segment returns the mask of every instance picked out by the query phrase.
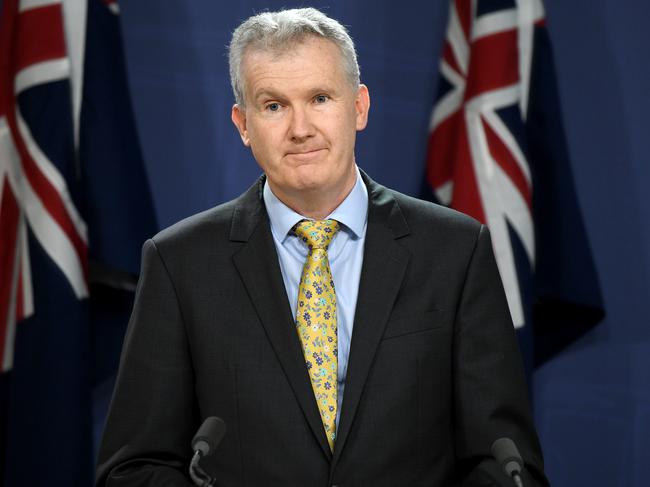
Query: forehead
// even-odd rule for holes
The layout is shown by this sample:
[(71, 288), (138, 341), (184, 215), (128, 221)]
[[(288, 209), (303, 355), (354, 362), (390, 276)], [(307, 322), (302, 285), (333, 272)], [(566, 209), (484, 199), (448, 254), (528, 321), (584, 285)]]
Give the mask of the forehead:
[(242, 75), (247, 95), (253, 95), (261, 89), (278, 89), (282, 88), (295, 89), (315, 83), (341, 84), (347, 82), (343, 67), (343, 56), (338, 46), (331, 41), (321, 38), (310, 36), (303, 40), (285, 46), (281, 49), (268, 50), (251, 47), (245, 52), (242, 64)]

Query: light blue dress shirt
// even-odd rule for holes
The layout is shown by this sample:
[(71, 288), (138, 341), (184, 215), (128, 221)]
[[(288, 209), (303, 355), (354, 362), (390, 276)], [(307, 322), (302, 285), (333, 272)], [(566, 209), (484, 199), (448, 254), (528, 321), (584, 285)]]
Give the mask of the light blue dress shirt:
[[(348, 362), (363, 256), (364, 245), (367, 226), (368, 200), (367, 190), (357, 168), (357, 178), (355, 186), (345, 199), (327, 218), (336, 220), (341, 224), (339, 232), (333, 238), (328, 249), (328, 256), (336, 293), (337, 304), (338, 346), (338, 363), (337, 412), (336, 423), (338, 427), (347, 371)], [(263, 197), (270, 220), (272, 235), (279, 259), (283, 279), (293, 316), (296, 316), (298, 289), (302, 271), (308, 252), (307, 245), (297, 237), (289, 233), (296, 223), (307, 218), (290, 209), (275, 196), (266, 182), (263, 191)]]

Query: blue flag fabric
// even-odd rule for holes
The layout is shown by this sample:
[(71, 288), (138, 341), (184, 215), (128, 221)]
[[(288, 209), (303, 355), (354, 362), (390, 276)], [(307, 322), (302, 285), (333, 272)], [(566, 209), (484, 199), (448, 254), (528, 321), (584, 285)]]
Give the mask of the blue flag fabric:
[(80, 155), (86, 198), (86, 217), (89, 222), (90, 259), (110, 268), (134, 275), (139, 272), (140, 258), (140, 245), (156, 231), (157, 225), (152, 203), (152, 199), (136, 129), (128, 86), (119, 19), (116, 13), (117, 3), (113, 2), (111, 8), (104, 1), (90, 0), (88, 6), (84, 75), (84, 87), (80, 129)]
[[(3, 475), (5, 486), (92, 486), (95, 459), (93, 442), (103, 423), (103, 415), (130, 310), (143, 241), (158, 230), (133, 117), (126, 78), (117, 3), (100, 0), (88, 0), (86, 22), (84, 73), (78, 143), (76, 147), (69, 56), (65, 47), (61, 4), (20, 8), (17, 0), (4, 0), (2, 43), (2, 122), (8, 126), (8, 136), (0, 141), (12, 158), (0, 164), (3, 204), (0, 208), (0, 220), (12, 222), (12, 247), (3, 238), (1, 256), (12, 255), (16, 263), (7, 295), (14, 299), (0, 302), (4, 329), (16, 334), (7, 333), (4, 348), (12, 353), (4, 354), (1, 399)], [(30, 44), (32, 37), (40, 43)]]
[(563, 124), (551, 44), (546, 26), (542, 24), (535, 27), (534, 44), (526, 134), (536, 190), (533, 195), (537, 247), (534, 287), (533, 322), (535, 326), (535, 363), (542, 363), (560, 351), (590, 329), (604, 317), (604, 306), (598, 277), (576, 193)]

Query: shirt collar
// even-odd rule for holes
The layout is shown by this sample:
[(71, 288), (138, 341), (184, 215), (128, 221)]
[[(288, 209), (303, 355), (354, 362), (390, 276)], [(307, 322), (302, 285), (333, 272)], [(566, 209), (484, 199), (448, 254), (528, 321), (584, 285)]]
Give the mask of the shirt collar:
[[(352, 190), (344, 200), (326, 219), (334, 219), (345, 226), (353, 234), (354, 238), (359, 238), (364, 235), (368, 209), (368, 196), (367, 189), (361, 178), (358, 168), (356, 168), (357, 177), (355, 185)], [(265, 181), (263, 191), (263, 198), (270, 220), (272, 231), (280, 241), (284, 241), (295, 224), (302, 220), (307, 218), (294, 211), (277, 198), (270, 188), (267, 181)]]

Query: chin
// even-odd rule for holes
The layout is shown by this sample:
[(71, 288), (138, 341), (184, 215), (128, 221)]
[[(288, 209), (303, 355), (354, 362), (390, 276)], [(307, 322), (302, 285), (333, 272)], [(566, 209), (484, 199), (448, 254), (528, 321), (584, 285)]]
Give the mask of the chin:
[(298, 181), (292, 185), (296, 192), (311, 192), (320, 190), (325, 188), (328, 186), (327, 181), (321, 181), (320, 179), (312, 178), (303, 178)]
[(296, 172), (291, 179), (292, 185), (298, 190), (314, 190), (328, 186), (332, 183), (333, 179), (331, 175), (321, 173), (316, 166), (304, 166), (297, 168)]

